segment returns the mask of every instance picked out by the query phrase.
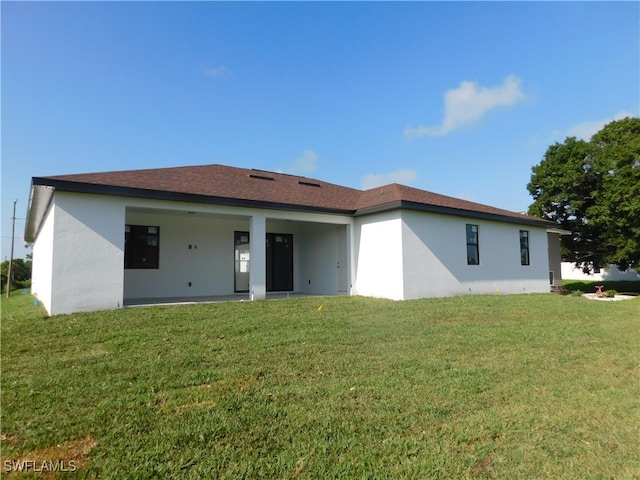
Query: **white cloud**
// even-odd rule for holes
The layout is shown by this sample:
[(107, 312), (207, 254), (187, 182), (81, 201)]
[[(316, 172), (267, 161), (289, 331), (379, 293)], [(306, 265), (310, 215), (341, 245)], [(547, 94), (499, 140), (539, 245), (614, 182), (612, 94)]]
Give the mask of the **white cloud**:
[(203, 68), (203, 73), (207, 76), (216, 80), (233, 76), (232, 70), (224, 65), (220, 65), (216, 67), (211, 67)]
[(316, 170), (317, 154), (312, 150), (305, 150), (302, 156), (295, 159), (294, 164), (289, 170), (292, 173), (297, 173), (312, 172)]
[(599, 120), (587, 121), (573, 125), (567, 129), (565, 136), (568, 137), (574, 137), (588, 141), (592, 136), (603, 128), (607, 124), (613, 121), (622, 119), (626, 117), (631, 117), (635, 116), (631, 112), (622, 111), (610, 118)]
[(403, 169), (392, 172), (381, 174), (366, 174), (361, 180), (362, 189), (366, 190), (393, 183), (397, 183), (406, 185), (415, 181), (419, 177), (415, 171), (407, 169)]
[(424, 126), (413, 127), (408, 125), (405, 129), (405, 137), (410, 138), (416, 138), (424, 136), (443, 136), (454, 130), (477, 122), (490, 111), (496, 108), (514, 106), (527, 98), (521, 87), (522, 80), (512, 74), (505, 78), (502, 84), (491, 88), (481, 86), (473, 82), (463, 80), (457, 88), (449, 90), (444, 94), (444, 118), (442, 124), (430, 127)]

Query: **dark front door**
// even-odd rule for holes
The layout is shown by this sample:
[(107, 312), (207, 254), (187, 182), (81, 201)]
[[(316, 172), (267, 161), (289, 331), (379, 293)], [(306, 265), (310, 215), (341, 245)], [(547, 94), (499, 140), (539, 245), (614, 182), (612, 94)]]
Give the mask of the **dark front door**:
[(293, 291), (293, 234), (287, 234), (267, 233), (266, 238), (266, 291)]

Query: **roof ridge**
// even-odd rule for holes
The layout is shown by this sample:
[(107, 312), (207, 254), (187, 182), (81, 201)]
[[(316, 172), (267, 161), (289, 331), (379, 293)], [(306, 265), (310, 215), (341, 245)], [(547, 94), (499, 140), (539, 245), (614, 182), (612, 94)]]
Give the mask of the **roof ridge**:
[(48, 175), (33, 177), (36, 178), (52, 178), (78, 176), (120, 174), (138, 172), (149, 171), (172, 170), (191, 168), (212, 167), (221, 167), (239, 169), (243, 169), (240, 167), (227, 166), (217, 163), (212, 164), (194, 165), (171, 166), (171, 167), (143, 168), (125, 169), (119, 170), (95, 171), (76, 173)]

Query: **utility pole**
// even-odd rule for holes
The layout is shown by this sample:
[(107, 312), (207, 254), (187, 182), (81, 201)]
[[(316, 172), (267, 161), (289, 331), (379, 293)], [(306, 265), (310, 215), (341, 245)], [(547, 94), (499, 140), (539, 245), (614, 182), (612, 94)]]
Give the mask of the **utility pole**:
[(10, 256), (7, 273), (7, 298), (11, 297), (10, 296), (11, 289), (12, 269), (12, 264), (14, 252), (15, 223), (15, 219), (16, 206), (17, 200), (15, 200), (13, 204), (12, 227), (11, 243)]

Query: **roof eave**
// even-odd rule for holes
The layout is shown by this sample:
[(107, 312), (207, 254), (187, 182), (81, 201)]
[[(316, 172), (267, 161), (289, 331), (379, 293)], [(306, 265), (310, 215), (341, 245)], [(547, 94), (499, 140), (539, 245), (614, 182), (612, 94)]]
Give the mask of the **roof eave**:
[(565, 236), (570, 234), (571, 236), (572, 232), (568, 230), (562, 229), (556, 226), (552, 226), (547, 228), (547, 232)]
[(553, 228), (552, 223), (542, 219), (536, 219), (526, 216), (519, 218), (515, 216), (503, 215), (495, 213), (482, 212), (462, 209), (451, 207), (440, 206), (415, 202), (400, 200), (381, 205), (360, 209), (355, 212), (355, 216), (362, 216), (389, 211), (401, 209), (430, 213), (434, 213), (464, 217), (505, 222), (517, 224), (549, 228)]
[(214, 205), (231, 206), (251, 208), (260, 208), (281, 210), (343, 215), (353, 216), (355, 210), (292, 204), (287, 203), (235, 198), (159, 190), (144, 189), (140, 188), (76, 182), (47, 178), (33, 178), (33, 186), (46, 186), (53, 190), (114, 196), (186, 202)]
[(54, 189), (47, 185), (36, 183), (34, 178), (31, 188), (25, 225), (24, 240), (29, 244), (33, 244), (41, 228), (52, 201)]

